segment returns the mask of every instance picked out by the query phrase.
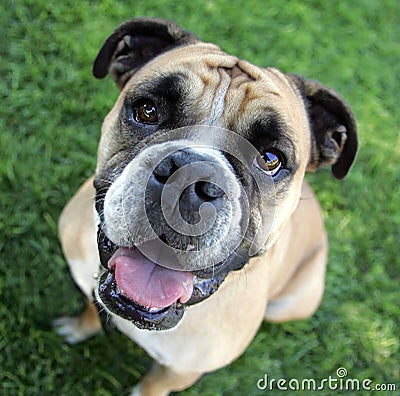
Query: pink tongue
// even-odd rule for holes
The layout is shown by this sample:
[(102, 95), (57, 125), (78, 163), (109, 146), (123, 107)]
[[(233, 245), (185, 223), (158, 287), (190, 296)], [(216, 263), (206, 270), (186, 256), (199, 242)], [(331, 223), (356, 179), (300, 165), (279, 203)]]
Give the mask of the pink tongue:
[(119, 248), (113, 255), (108, 264), (109, 268), (115, 271), (115, 277), (117, 285), (121, 292), (136, 302), (143, 306), (159, 308), (167, 307), (177, 301), (184, 303), (189, 300), (193, 291), (193, 276), (190, 272), (178, 271), (162, 267), (151, 261), (146, 257), (137, 249)]

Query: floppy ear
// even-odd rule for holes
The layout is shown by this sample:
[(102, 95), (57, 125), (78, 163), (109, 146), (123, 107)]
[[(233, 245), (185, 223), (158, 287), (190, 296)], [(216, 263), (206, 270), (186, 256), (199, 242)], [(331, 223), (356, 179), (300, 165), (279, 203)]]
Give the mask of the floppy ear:
[(103, 78), (109, 73), (121, 90), (130, 77), (143, 65), (156, 56), (174, 47), (195, 42), (200, 40), (193, 34), (186, 31), (174, 23), (168, 20), (153, 18), (137, 18), (126, 22), (117, 28), (114, 32), (105, 42), (99, 52), (94, 62), (93, 69), (93, 73), (96, 78)]
[(297, 75), (289, 75), (289, 77), (296, 85), (304, 97), (306, 107), (312, 132), (312, 141), (313, 145), (310, 162), (308, 170), (314, 170), (322, 166), (332, 165), (332, 173), (338, 179), (343, 179), (347, 174), (355, 159), (358, 147), (357, 127), (354, 115), (350, 107), (338, 93), (317, 81), (311, 80), (307, 80)]

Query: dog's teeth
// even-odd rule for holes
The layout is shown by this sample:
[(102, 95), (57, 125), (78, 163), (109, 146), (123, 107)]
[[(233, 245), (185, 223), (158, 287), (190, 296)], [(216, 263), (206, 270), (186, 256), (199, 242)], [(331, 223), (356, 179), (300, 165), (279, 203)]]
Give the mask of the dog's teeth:
[(145, 307), (147, 308), (149, 312), (155, 312), (160, 310), (160, 308), (154, 307)]
[(187, 247), (186, 251), (191, 251), (195, 249), (195, 246), (191, 244), (188, 244)]

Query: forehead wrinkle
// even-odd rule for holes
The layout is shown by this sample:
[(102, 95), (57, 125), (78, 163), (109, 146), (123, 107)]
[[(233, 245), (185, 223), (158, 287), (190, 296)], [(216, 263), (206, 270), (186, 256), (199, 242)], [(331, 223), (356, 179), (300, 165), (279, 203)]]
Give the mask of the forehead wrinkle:
[(222, 121), (222, 116), (225, 109), (226, 95), (229, 89), (231, 82), (229, 75), (222, 68), (218, 69), (220, 77), (220, 82), (215, 91), (214, 98), (213, 102), (211, 106), (211, 111), (208, 122), (209, 126), (216, 126), (221, 127), (223, 126)]
[[(242, 113), (251, 103), (260, 98), (265, 98), (265, 90), (257, 89), (261, 79), (265, 81), (265, 75), (255, 67), (250, 64), (245, 64), (246, 68), (238, 66), (239, 61), (226, 67), (226, 65), (214, 65), (206, 61), (204, 68), (204, 63), (197, 65), (198, 74), (204, 86), (203, 92), (208, 94), (203, 96), (203, 101), (209, 101), (207, 118), (202, 121), (208, 125), (221, 127), (225, 126), (223, 114), (227, 112), (232, 114), (229, 96), (235, 104), (235, 112)], [(277, 89), (272, 83), (268, 88), (270, 94), (279, 96)]]

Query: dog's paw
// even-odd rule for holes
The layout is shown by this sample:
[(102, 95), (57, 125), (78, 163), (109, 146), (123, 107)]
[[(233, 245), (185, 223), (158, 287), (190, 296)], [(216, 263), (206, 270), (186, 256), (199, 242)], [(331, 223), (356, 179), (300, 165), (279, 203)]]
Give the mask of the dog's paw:
[(57, 319), (52, 322), (53, 329), (61, 336), (64, 338), (67, 343), (71, 344), (75, 344), (85, 340), (97, 334), (101, 330), (101, 325), (96, 325), (86, 323), (88, 322), (83, 321), (81, 317), (62, 317)]

